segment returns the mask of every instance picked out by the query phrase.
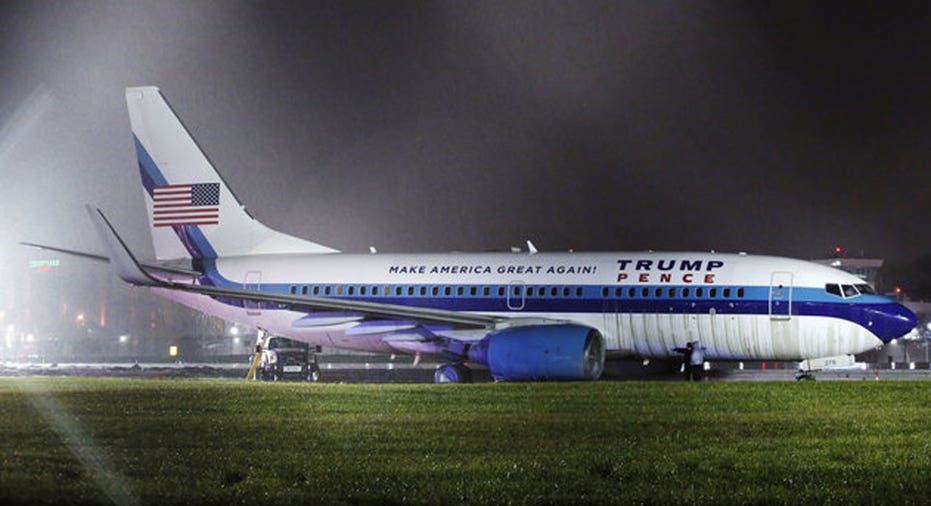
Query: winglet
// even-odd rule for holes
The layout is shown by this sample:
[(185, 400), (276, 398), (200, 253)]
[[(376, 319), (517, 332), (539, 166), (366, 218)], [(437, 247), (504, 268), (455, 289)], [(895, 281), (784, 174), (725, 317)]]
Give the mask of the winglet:
[(157, 280), (144, 271), (136, 259), (110, 223), (100, 210), (87, 204), (86, 208), (104, 245), (112, 267), (117, 275), (124, 281), (134, 285), (155, 286), (160, 284)]

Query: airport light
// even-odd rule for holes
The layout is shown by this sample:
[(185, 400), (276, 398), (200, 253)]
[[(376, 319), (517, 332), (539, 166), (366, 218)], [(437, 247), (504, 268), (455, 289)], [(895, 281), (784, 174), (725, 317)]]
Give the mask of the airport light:
[(232, 326), (229, 331), (230, 335), (234, 336), (238, 336), (239, 334), (239, 328), (236, 326)]
[(76, 321), (79, 325), (83, 325), (85, 320), (85, 316), (84, 313), (79, 313), (76, 317)]
[(119, 336), (119, 342), (121, 343), (125, 343), (128, 341), (128, 337), (130, 336), (124, 334)]

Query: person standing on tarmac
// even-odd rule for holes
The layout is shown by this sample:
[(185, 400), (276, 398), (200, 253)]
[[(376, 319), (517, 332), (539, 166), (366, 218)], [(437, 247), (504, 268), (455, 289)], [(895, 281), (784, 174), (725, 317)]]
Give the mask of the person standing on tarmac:
[(702, 379), (704, 368), (704, 352), (706, 348), (701, 345), (699, 341), (689, 342), (688, 346), (691, 350), (687, 360), (690, 362), (689, 371), (689, 381), (697, 381)]
[(697, 341), (692, 342), (688, 342), (685, 348), (676, 348), (673, 350), (683, 354), (683, 368), (685, 375), (687, 381), (696, 381), (702, 378), (704, 363), (704, 352), (705, 348)]
[(687, 381), (692, 381), (693, 377), (692, 364), (692, 357), (694, 349), (692, 342), (688, 342), (685, 348), (680, 347), (674, 348), (674, 351), (683, 354), (683, 359), (682, 370)]

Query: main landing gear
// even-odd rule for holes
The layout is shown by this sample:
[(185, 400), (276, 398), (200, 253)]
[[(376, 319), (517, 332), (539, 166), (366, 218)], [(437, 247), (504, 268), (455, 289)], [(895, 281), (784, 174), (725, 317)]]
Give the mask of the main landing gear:
[(805, 371), (800, 369), (796, 373), (794, 378), (798, 381), (814, 381), (815, 379), (814, 375), (813, 375), (812, 371)]
[(437, 368), (434, 374), (434, 383), (472, 383), (472, 371), (463, 363), (448, 363)]

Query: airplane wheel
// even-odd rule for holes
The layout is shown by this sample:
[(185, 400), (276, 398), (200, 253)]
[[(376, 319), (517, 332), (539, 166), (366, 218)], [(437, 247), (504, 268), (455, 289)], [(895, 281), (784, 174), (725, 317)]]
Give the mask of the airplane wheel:
[(470, 383), (472, 380), (471, 370), (463, 364), (459, 363), (452, 363), (443, 365), (436, 369), (434, 376), (434, 383)]
[(320, 370), (318, 364), (309, 364), (308, 366), (306, 379), (310, 382), (315, 382), (319, 381), (320, 377)]

